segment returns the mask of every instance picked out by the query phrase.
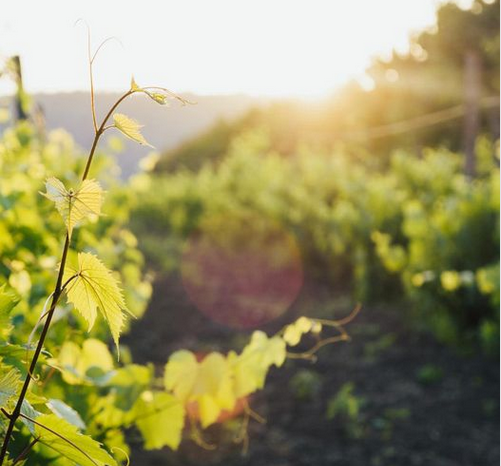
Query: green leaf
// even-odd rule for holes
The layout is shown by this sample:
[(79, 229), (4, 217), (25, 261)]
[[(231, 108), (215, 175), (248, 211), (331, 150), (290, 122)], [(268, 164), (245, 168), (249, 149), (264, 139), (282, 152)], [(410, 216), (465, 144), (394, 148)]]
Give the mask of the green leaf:
[(136, 404), (134, 409), (137, 414), (136, 424), (142, 435), (145, 442), (145, 449), (158, 449), (167, 446), (175, 450), (180, 445), (182, 431), (184, 426), (185, 411), (180, 401), (172, 395), (162, 392), (152, 392), (148, 391), (144, 392)]
[(55, 414), (61, 418), (69, 422), (69, 423), (82, 430), (86, 428), (85, 424), (78, 412), (68, 405), (61, 400), (55, 399), (50, 399), (46, 404), (49, 409)]
[(113, 117), (115, 127), (125, 135), (140, 144), (148, 146), (153, 148), (145, 139), (139, 130), (143, 127), (138, 122), (122, 114), (116, 113)]
[(5, 291), (5, 284), (0, 287), (0, 338), (6, 338), (10, 332), (12, 328), (10, 318), (10, 313), (15, 306), (19, 303), (19, 299), (12, 294)]
[(0, 374), (0, 407), (5, 407), (11, 399), (16, 395), (18, 386), (20, 381), (20, 374), (16, 369), (12, 369), (7, 372)]
[(117, 466), (116, 461), (102, 448), (101, 444), (90, 437), (82, 434), (78, 431), (76, 427), (65, 420), (53, 414), (43, 414), (36, 419), (37, 423), (35, 426), (35, 435), (39, 437), (39, 441), (53, 449), (79, 466)]
[(108, 382), (113, 370), (113, 359), (108, 349), (107, 345), (99, 340), (90, 338), (84, 341), (81, 348), (75, 343), (71, 341), (66, 341), (61, 348), (58, 357), (49, 361), (52, 366), (62, 371), (63, 378), (65, 382), (73, 385), (78, 384), (83, 384), (102, 385)]
[(65, 281), (76, 275), (78, 277), (70, 282), (66, 290), (68, 301), (73, 304), (88, 323), (90, 331), (95, 321), (98, 308), (109, 325), (115, 343), (118, 349), (119, 336), (124, 324), (125, 317), (123, 311), (127, 311), (122, 292), (116, 279), (112, 274), (96, 256), (90, 253), (78, 253), (78, 269), (66, 266), (64, 277)]
[[(18, 369), (23, 376), (27, 374), (27, 368), (35, 350), (34, 346), (11, 344), (4, 342), (0, 342), (0, 357), (3, 362)], [(43, 349), (38, 359), (39, 363), (44, 364), (48, 353)]]
[(108, 385), (112, 387), (115, 394), (115, 406), (123, 411), (129, 411), (137, 400), (143, 391), (147, 389), (151, 384), (154, 371), (153, 366), (142, 366), (135, 364), (128, 364), (115, 372)]
[(61, 181), (54, 177), (49, 177), (46, 182), (46, 193), (40, 193), (54, 202), (57, 209), (64, 221), (70, 237), (75, 226), (83, 219), (93, 216), (99, 216), (101, 212), (101, 208), (103, 200), (103, 190), (97, 181), (93, 180), (84, 180), (76, 191), (68, 190)]
[[(41, 413), (34, 409), (32, 405), (27, 400), (23, 400), (21, 407), (21, 414), (22, 414), (32, 419), (35, 419), (40, 416)], [(24, 418), (26, 417), (21, 417), (21, 420), (26, 427), (28, 428), (32, 435), (35, 435), (35, 424), (31, 420)]]

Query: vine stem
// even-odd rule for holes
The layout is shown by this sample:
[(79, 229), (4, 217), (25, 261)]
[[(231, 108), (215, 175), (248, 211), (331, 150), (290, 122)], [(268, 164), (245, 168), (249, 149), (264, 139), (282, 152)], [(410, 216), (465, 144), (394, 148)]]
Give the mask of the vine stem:
[[(58, 302), (64, 289), (62, 281), (63, 281), (64, 271), (70, 244), (70, 238), (67, 232), (62, 254), (57, 280), (52, 299), (45, 323), (43, 328), (27, 374), (14, 409), (11, 414), (3, 413), (8, 417), (9, 421), (2, 447), (0, 454), (0, 466), (2, 466), (6, 457), (9, 443), (17, 420), (21, 415), (21, 409), (25, 398), (41, 352)], [(82, 181), (87, 179), (96, 148), (100, 138), (104, 131), (107, 122), (117, 107), (129, 96), (135, 92), (133, 90), (129, 90), (120, 97), (110, 109), (96, 133), (93, 141), (82, 177)]]

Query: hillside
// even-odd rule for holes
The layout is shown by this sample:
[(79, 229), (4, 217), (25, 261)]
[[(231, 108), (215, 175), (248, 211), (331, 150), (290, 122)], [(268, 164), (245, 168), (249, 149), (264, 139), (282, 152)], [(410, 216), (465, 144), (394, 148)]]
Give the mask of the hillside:
[[(219, 120), (232, 120), (240, 116), (253, 107), (262, 105), (266, 100), (243, 95), (203, 96), (187, 94), (183, 96), (197, 104), (183, 107), (174, 102), (169, 109), (152, 104), (150, 100), (138, 97), (124, 103), (120, 110), (141, 122), (144, 126), (143, 132), (147, 140), (160, 151), (168, 150), (208, 129)], [(63, 128), (69, 132), (80, 146), (89, 147), (92, 141), (92, 127), (89, 104), (89, 95), (85, 92), (74, 92), (72, 93), (36, 94), (32, 98), (42, 109), (45, 116), (47, 129)], [(128, 141), (124, 141), (124, 149), (118, 160), (122, 171), (122, 177), (126, 178), (136, 171), (139, 160), (150, 152), (149, 148), (140, 146)], [(98, 112), (110, 107), (119, 95), (114, 93), (98, 93), (96, 97)], [(0, 101), (3, 107), (8, 104), (8, 100), (4, 97)], [(109, 132), (104, 139), (109, 138), (113, 132)]]

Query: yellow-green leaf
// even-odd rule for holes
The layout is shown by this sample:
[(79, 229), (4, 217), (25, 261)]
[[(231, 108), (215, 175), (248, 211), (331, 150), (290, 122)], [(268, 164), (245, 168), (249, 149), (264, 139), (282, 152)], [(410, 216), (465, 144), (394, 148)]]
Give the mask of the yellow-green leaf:
[(173, 354), (167, 363), (164, 375), (164, 382), (167, 389), (172, 390), (176, 397), (185, 403), (192, 402), (197, 402), (202, 426), (206, 427), (215, 422), (222, 410), (232, 410), (236, 400), (233, 388), (233, 380), (231, 370), (226, 359), (222, 354), (214, 352), (207, 355), (200, 364), (191, 352), (182, 350)]
[(103, 191), (99, 183), (94, 180), (84, 180), (76, 191), (72, 189), (67, 190), (63, 183), (55, 177), (49, 177), (46, 182), (46, 193), (41, 193), (46, 197), (55, 203), (56, 208), (62, 217), (66, 225), (70, 237), (75, 226), (83, 219), (100, 215), (103, 198)]
[(219, 353), (213, 352), (206, 356), (200, 364), (195, 382), (193, 388), (191, 399), (198, 401), (199, 406), (200, 420), (203, 427), (207, 427), (216, 421), (219, 415), (222, 410), (233, 410), (236, 399), (234, 393), (232, 375), (227, 361), (225, 357)]
[(132, 75), (131, 80), (130, 90), (134, 92), (141, 92), (142, 90), (137, 84), (135, 81), (134, 77)]
[(20, 381), (20, 373), (14, 369), (10, 369), (9, 371), (0, 375), (0, 407), (5, 407), (12, 398), (16, 395), (18, 386)]
[(116, 462), (102, 447), (100, 443), (87, 436), (80, 433), (76, 427), (65, 420), (53, 414), (44, 414), (36, 417), (35, 434), (39, 441), (80, 466), (117, 466)]
[(139, 130), (143, 127), (136, 121), (123, 114), (117, 113), (113, 115), (114, 123), (115, 127), (125, 135), (140, 144), (152, 147), (145, 139)]
[(145, 442), (145, 449), (158, 449), (167, 446), (175, 450), (179, 445), (184, 424), (185, 411), (182, 404), (176, 397), (164, 392), (152, 392), (148, 391), (143, 393), (133, 409), (137, 413), (136, 424), (142, 435)]
[(12, 327), (10, 319), (10, 313), (14, 307), (18, 304), (19, 300), (17, 297), (12, 294), (5, 291), (5, 284), (0, 287), (0, 339), (7, 337)]
[(96, 383), (96, 378), (109, 373), (114, 369), (112, 357), (106, 344), (96, 339), (91, 338), (84, 341), (81, 348), (75, 343), (71, 341), (66, 341), (62, 346), (56, 359), (49, 360), (49, 364), (61, 370), (63, 378), (68, 384)]
[(158, 92), (143, 91), (152, 99), (152, 100), (161, 105), (168, 105), (168, 96), (165, 94)]
[(144, 89), (139, 86), (135, 81), (134, 77), (131, 77), (131, 83), (130, 90), (133, 92), (140, 92), (144, 93), (149, 96), (152, 100), (161, 105), (167, 105), (169, 96), (165, 93), (152, 91), (148, 89)]
[(195, 356), (192, 352), (185, 350), (180, 350), (171, 355), (166, 365), (164, 375), (164, 384), (167, 390), (171, 390), (181, 400), (185, 402), (191, 394), (197, 377), (198, 367), (198, 363)]
[(290, 346), (295, 346), (300, 342), (302, 335), (309, 332), (312, 328), (313, 324), (311, 320), (305, 317), (301, 317), (293, 323), (287, 326), (285, 329), (283, 337), (284, 341)]
[(64, 282), (75, 276), (66, 289), (68, 301), (73, 304), (88, 323), (90, 331), (95, 321), (98, 308), (110, 327), (111, 332), (117, 348), (119, 337), (125, 318), (123, 311), (127, 311), (121, 289), (117, 280), (112, 274), (96, 256), (90, 253), (78, 253), (78, 268), (66, 267), (64, 275)]
[(234, 392), (237, 397), (241, 397), (249, 394), (259, 389), (263, 388), (267, 373), (271, 365), (280, 367), (286, 359), (286, 345), (283, 339), (277, 336), (270, 338), (262, 331), (255, 331), (252, 336), (250, 342), (239, 355), (231, 351), (228, 356), (228, 361), (234, 376)]

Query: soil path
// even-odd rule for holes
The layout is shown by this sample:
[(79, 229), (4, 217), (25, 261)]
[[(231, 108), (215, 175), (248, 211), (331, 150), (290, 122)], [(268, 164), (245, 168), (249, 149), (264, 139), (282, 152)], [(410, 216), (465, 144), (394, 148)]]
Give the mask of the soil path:
[[(132, 464), (139, 466), (345, 466), (494, 466), (499, 464), (499, 362), (479, 355), (461, 356), (455, 351), (438, 343), (430, 336), (413, 330), (405, 323), (405, 309), (366, 306), (349, 329), (353, 341), (321, 349), (316, 365), (303, 361), (289, 361), (283, 369), (270, 371), (265, 390), (252, 397), (252, 408), (267, 420), (267, 425), (252, 422), (249, 429), (250, 445), (245, 457), (240, 446), (231, 442), (239, 424), (238, 418), (223, 426), (216, 425), (207, 431), (205, 439), (218, 445), (214, 451), (204, 450), (188, 439), (184, 440), (179, 451), (164, 450), (145, 453), (133, 444)], [(178, 279), (173, 275), (156, 283), (153, 299), (144, 317), (135, 323), (125, 342), (130, 346), (135, 361), (142, 363), (150, 361), (162, 368), (171, 352), (181, 348), (201, 351), (237, 349), (244, 344), (249, 334), (225, 328), (204, 317), (188, 300)], [(302, 314), (323, 317), (341, 317), (343, 312), (333, 315), (333, 308), (349, 312), (351, 304), (334, 301), (325, 287), (306, 285), (287, 316), (263, 329), (269, 333)], [(352, 389), (338, 404), (356, 406), (359, 413), (351, 416), (340, 414), (329, 420), (326, 414), (329, 403), (346, 383), (352, 383)]]

